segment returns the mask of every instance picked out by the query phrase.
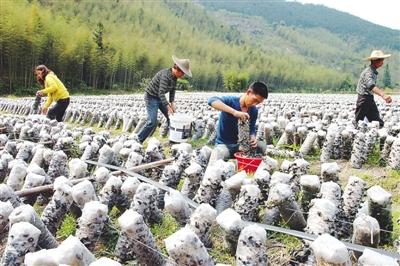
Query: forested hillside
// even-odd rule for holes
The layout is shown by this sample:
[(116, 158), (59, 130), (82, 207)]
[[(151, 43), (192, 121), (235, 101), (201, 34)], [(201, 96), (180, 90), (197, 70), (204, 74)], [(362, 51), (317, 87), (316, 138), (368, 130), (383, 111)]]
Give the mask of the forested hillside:
[[(172, 65), (171, 55), (175, 54), (179, 57), (190, 58), (194, 75), (190, 82), (194, 89), (211, 90), (241, 90), (249, 80), (259, 79), (266, 80), (273, 90), (301, 89), (306, 90), (344, 90), (354, 83), (363, 63), (358, 57), (361, 53), (351, 52), (350, 57), (344, 56), (348, 61), (337, 64), (336, 50), (349, 49), (347, 41), (332, 35), (327, 29), (316, 29), (300, 28), (284, 25), (268, 24), (261, 18), (259, 38), (243, 29), (243, 25), (235, 25), (218, 17), (219, 11), (208, 10), (191, 1), (184, 2), (170, 1), (45, 1), (17, 0), (1, 2), (0, 29), (0, 93), (5, 94), (34, 92), (36, 84), (33, 75), (33, 70), (35, 65), (44, 63), (54, 70), (71, 90), (123, 90), (136, 91), (158, 70)], [(319, 42), (306, 43), (308, 36), (327, 36)], [(276, 49), (282, 43), (289, 44), (294, 48)], [(238, 14), (227, 12), (227, 19)], [(257, 18), (250, 18), (248, 22), (254, 24)], [(267, 36), (273, 36), (272, 41), (268, 44)]]
[[(321, 5), (303, 4), (297, 2), (281, 0), (267, 1), (229, 1), (218, 1), (198, 0), (201, 4), (210, 9), (224, 9), (231, 11), (253, 16), (259, 16), (263, 18), (268, 22), (275, 25), (280, 24), (297, 27), (308, 28), (323, 28), (333, 33), (335, 33), (347, 39), (354, 38), (359, 39), (359, 48), (367, 48), (372, 45), (377, 47), (382, 46), (392, 49), (400, 50), (400, 31), (374, 24), (344, 12), (340, 12), (334, 9), (328, 8)], [(360, 2), (360, 9), (364, 8)], [(385, 14), (378, 14), (383, 16)]]
[(380, 26), (343, 12), (320, 5), (306, 4), (281, 0), (264, 2), (260, 1), (206, 1), (200, 0), (196, 2), (204, 6), (214, 17), (238, 30), (248, 36), (254, 44), (267, 51), (279, 51), (288, 55), (297, 55), (308, 58), (310, 62), (316, 62), (335, 69), (339, 69), (348, 74), (349, 79), (357, 78), (361, 70), (367, 62), (362, 60), (374, 49), (381, 49), (393, 55), (386, 63), (389, 67), (389, 75), (392, 74), (390, 82), (384, 80), (381, 74), (379, 82), (382, 87), (390, 83), (390, 87), (398, 87), (400, 82), (400, 31)]

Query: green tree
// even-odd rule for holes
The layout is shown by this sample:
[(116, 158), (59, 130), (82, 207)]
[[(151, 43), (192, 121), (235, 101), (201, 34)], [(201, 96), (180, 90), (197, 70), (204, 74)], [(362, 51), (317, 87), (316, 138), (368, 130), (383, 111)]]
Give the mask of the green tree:
[(192, 89), (193, 88), (192, 86), (187, 79), (178, 79), (177, 82), (177, 90), (185, 90), (187, 91)]
[(249, 75), (246, 73), (240, 73), (232, 70), (224, 72), (223, 74), (224, 88), (229, 91), (241, 92), (245, 90), (248, 84), (249, 80)]
[(349, 76), (347, 76), (342, 82), (340, 85), (340, 91), (352, 91), (352, 89), (353, 89), (355, 85), (351, 77)]
[(384, 71), (383, 81), (384, 87), (392, 88), (390, 87), (392, 87), (391, 80), (391, 76), (389, 66), (389, 64), (386, 64)]
[(102, 52), (104, 50), (103, 37), (104, 31), (104, 27), (102, 23), (100, 21), (97, 25), (97, 26), (93, 33), (93, 39), (97, 45), (97, 49)]

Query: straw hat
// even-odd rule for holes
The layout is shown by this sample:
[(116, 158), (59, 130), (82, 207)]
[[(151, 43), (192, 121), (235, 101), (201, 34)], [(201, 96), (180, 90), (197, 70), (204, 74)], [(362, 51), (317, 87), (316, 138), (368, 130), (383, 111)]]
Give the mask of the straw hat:
[(370, 60), (383, 59), (387, 58), (391, 56), (391, 54), (384, 54), (383, 51), (379, 50), (374, 50), (372, 51), (370, 56), (366, 58), (366, 60)]
[(189, 64), (191, 64), (190, 63), (189, 59), (180, 59), (173, 55), (172, 58), (174, 62), (187, 76), (192, 77), (192, 75)]

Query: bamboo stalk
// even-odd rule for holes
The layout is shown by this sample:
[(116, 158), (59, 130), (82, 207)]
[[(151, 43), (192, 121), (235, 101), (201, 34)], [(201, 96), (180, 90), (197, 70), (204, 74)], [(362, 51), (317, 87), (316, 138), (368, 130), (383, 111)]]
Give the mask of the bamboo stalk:
[[(15, 192), (17, 196), (21, 197), (33, 195), (38, 194), (49, 191), (52, 191), (53, 189), (53, 184), (48, 185), (40, 186), (28, 189), (26, 189), (18, 191)], [(75, 179), (71, 180), (71, 183), (74, 185), (86, 180), (90, 180), (88, 181), (94, 180), (91, 178), (83, 178), (79, 179)]]
[[(173, 158), (169, 158), (165, 159), (141, 165), (126, 169), (129, 171), (135, 172), (151, 168), (160, 166), (165, 165), (176, 160)], [(124, 173), (121, 171), (115, 171), (110, 173), (112, 174), (110, 175), (118, 175)]]

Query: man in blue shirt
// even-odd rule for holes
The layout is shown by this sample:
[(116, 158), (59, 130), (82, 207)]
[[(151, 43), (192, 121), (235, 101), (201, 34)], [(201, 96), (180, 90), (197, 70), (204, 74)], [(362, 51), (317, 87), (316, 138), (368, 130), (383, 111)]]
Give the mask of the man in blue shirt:
[(238, 119), (245, 120), (250, 119), (250, 136), (252, 148), (257, 148), (258, 145), (256, 137), (256, 130), (255, 126), (258, 115), (258, 110), (256, 106), (264, 101), (268, 96), (268, 90), (266, 85), (262, 82), (257, 81), (252, 83), (244, 94), (240, 96), (227, 96), (217, 97), (215, 96), (208, 99), (208, 104), (217, 110), (221, 111), (218, 122), (216, 144), (216, 148), (222, 151), (222, 156), (216, 156), (219, 157), (223, 157), (227, 160), (227, 151), (229, 151), (229, 156), (232, 157), (234, 153), (238, 151), (239, 146), (238, 142)]

